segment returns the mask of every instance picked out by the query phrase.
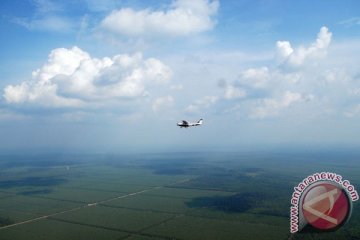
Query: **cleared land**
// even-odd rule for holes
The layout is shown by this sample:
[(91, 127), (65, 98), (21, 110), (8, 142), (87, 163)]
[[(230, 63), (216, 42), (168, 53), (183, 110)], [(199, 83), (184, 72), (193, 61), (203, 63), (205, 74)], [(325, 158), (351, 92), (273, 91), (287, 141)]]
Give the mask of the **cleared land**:
[(360, 186), (360, 164), (357, 160), (360, 155), (315, 153), (279, 154), (270, 153), (234, 154), (217, 154), (196, 153), (192, 154), (165, 154), (141, 156), (107, 156), (101, 155), (79, 156), (1, 156), (0, 164), (0, 239), (13, 240), (24, 239), (117, 239), (140, 240), (175, 239), (323, 239), (360, 239), (360, 210), (358, 202), (354, 204), (353, 216), (348, 224), (335, 233), (317, 234), (299, 234), (291, 236), (289, 232), (289, 200), (294, 186), (306, 176), (317, 171), (332, 171), (341, 174), (356, 186)]

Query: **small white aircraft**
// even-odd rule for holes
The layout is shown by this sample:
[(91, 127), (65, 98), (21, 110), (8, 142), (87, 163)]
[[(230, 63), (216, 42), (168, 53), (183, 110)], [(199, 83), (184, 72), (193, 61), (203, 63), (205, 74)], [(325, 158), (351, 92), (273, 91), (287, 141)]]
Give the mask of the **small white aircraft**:
[(181, 128), (187, 128), (189, 127), (202, 125), (203, 121), (203, 119), (198, 120), (200, 121), (194, 123), (188, 122), (184, 120), (182, 120), (182, 122), (177, 123), (177, 127), (178, 126)]

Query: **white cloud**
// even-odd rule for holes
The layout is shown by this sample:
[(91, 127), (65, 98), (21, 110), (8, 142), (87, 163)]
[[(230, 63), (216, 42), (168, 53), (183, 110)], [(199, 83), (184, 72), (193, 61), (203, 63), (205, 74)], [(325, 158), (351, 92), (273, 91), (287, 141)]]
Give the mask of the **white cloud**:
[(69, 49), (62, 48), (54, 49), (50, 54), (48, 60), (41, 68), (33, 72), (32, 76), (32, 80), (23, 82), (17, 85), (10, 85), (5, 88), (3, 96), (8, 104), (19, 104), (24, 103), (33, 104), (50, 107), (78, 107), (85, 106), (87, 102), (100, 103), (107, 100), (131, 99), (140, 97), (146, 95), (146, 87), (150, 84), (163, 84), (168, 82), (172, 75), (171, 69), (155, 58), (144, 59), (140, 53), (133, 55), (117, 55), (111, 58), (107, 57), (101, 59), (93, 58), (86, 52), (76, 47)]
[(266, 87), (270, 78), (270, 72), (268, 68), (269, 67), (261, 67), (259, 68), (250, 68), (244, 71), (240, 74), (240, 83), (252, 86), (252, 87), (259, 88)]
[(246, 97), (246, 91), (244, 89), (238, 88), (234, 86), (227, 86), (225, 89), (224, 98), (227, 99), (235, 99), (242, 98)]
[(43, 13), (45, 14), (51, 12), (56, 12), (64, 10), (63, 5), (62, 7), (61, 2), (57, 2), (50, 0), (35, 0), (33, 1), (36, 8), (36, 11), (39, 13)]
[(339, 24), (344, 25), (348, 27), (350, 27), (356, 25), (360, 25), (360, 17), (353, 17), (348, 19), (347, 19), (340, 22), (339, 23)]
[(287, 108), (296, 103), (307, 101), (312, 99), (314, 97), (311, 95), (307, 96), (303, 96), (302, 94), (294, 92), (288, 91), (286, 91), (279, 99), (269, 98), (260, 100), (258, 106), (254, 108), (250, 115), (251, 118), (254, 118), (263, 119), (267, 117), (274, 116), (278, 115), (281, 111)]
[(270, 69), (266, 66), (264, 67), (254, 68), (250, 68), (245, 70), (240, 73), (239, 78), (236, 82), (238, 84), (249, 87), (253, 89), (260, 89), (265, 90), (263, 89), (269, 90), (274, 87), (283, 84), (293, 84), (298, 82), (301, 78), (301, 74), (294, 72), (284, 72), (279, 69)]
[(293, 48), (291, 46), (290, 42), (286, 41), (277, 41), (276, 45), (277, 47), (277, 54), (280, 59), (281, 60), (283, 61), (288, 57), (294, 52)]
[(53, 84), (52, 85), (48, 84), (35, 84), (24, 82), (16, 86), (10, 85), (5, 87), (3, 95), (7, 103), (11, 104), (26, 103), (30, 102), (31, 103), (36, 103), (48, 107), (72, 107), (84, 105), (82, 101), (78, 99), (61, 97), (57, 95), (57, 86)]
[(331, 83), (339, 82), (343, 83), (347, 83), (351, 81), (352, 79), (352, 77), (348, 74), (344, 68), (332, 68), (334, 69), (329, 69), (325, 70), (322, 76), (326, 82)]
[(35, 31), (47, 31), (65, 33), (73, 31), (75, 27), (75, 23), (71, 20), (67, 18), (63, 17), (55, 16), (44, 16), (44, 17), (32, 19), (18, 18), (16, 18), (12, 19), (13, 22), (28, 29), (28, 30)]
[(189, 105), (185, 110), (186, 112), (191, 113), (196, 113), (200, 111), (201, 109), (205, 109), (210, 107), (212, 105), (217, 102), (219, 98), (216, 96), (206, 96), (201, 99), (197, 100), (192, 104)]
[(199, 0), (195, 1), (191, 0), (175, 0), (167, 11), (155, 11), (148, 9), (137, 11), (130, 8), (124, 8), (114, 11), (101, 22), (101, 27), (111, 32), (128, 36), (135, 36), (157, 34), (176, 36), (183, 36), (195, 33), (198, 33), (210, 30), (214, 27), (215, 23), (212, 18), (217, 12), (219, 5), (218, 1)]
[(277, 55), (279, 59), (282, 63), (286, 64), (291, 67), (296, 67), (300, 66), (309, 58), (313, 58), (320, 57), (324, 56), (329, 45), (330, 45), (332, 34), (333, 33), (329, 32), (327, 27), (321, 27), (320, 31), (318, 34), (316, 41), (306, 48), (302, 46), (294, 49), (288, 41), (277, 41)]
[[(357, 83), (351, 75), (355, 75), (359, 71), (349, 71), (348, 67), (339, 67), (337, 63), (333, 58), (333, 48), (326, 56), (331, 39), (331, 34), (326, 27), (322, 27), (318, 33), (317, 40), (308, 47), (293, 48), (289, 42), (277, 42), (277, 47), (278, 53), (286, 66), (292, 67), (290, 72), (282, 65), (274, 66), (270, 65), (259, 67), (252, 67), (241, 71), (237, 78), (233, 83), (228, 85), (224, 79), (218, 83), (219, 87), (224, 89), (223, 100), (238, 100), (236, 101), (222, 101), (221, 107), (227, 112), (233, 112), (246, 111), (248, 116), (252, 118), (264, 119), (268, 117), (279, 115), (284, 110), (295, 104), (313, 99), (315, 94), (318, 99), (328, 99), (325, 104), (337, 104), (341, 101), (344, 101), (344, 95), (351, 94), (354, 96), (356, 91), (348, 90), (355, 88), (347, 86)], [(305, 108), (311, 109), (315, 108), (315, 101), (312, 101), (312, 106), (309, 105)], [(321, 61), (317, 61), (319, 57), (325, 57)]]
[(226, 80), (222, 79), (219, 79), (217, 84), (219, 88), (220, 88), (224, 89), (223, 98), (227, 100), (233, 100), (237, 99), (244, 98), (248, 95), (247, 94), (246, 90), (242, 88), (235, 84), (228, 84)]
[(152, 108), (154, 112), (156, 112), (162, 109), (172, 107), (174, 103), (174, 98), (172, 96), (168, 95), (169, 96), (160, 97), (156, 99), (155, 100), (152, 105)]
[(63, 14), (66, 8), (62, 2), (49, 0), (33, 0), (34, 10), (33, 16), (24, 18), (25, 17), (15, 17), (11, 18), (12, 22), (26, 28), (31, 31), (46, 31), (62, 33), (69, 33), (73, 31), (80, 26), (77, 21)]

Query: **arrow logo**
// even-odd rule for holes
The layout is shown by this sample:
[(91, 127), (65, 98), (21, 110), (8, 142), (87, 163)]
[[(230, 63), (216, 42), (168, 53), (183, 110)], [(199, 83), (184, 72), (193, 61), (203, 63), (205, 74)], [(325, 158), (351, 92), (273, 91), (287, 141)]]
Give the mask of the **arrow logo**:
[(316, 216), (327, 221), (336, 225), (338, 223), (337, 219), (331, 217), (321, 212), (316, 209), (312, 208), (312, 205), (321, 201), (324, 199), (328, 198), (330, 202), (330, 206), (328, 212), (329, 215), (334, 206), (335, 199), (334, 196), (335, 195), (338, 193), (338, 189), (334, 189), (330, 191), (329, 191), (318, 196), (308, 201), (303, 204), (303, 209)]

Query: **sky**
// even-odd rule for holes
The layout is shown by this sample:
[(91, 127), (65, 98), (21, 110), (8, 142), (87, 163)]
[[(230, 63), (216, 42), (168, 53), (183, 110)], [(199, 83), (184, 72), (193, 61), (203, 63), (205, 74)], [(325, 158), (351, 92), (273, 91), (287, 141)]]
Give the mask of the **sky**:
[[(0, 4), (0, 116), (0, 152), (52, 151), (111, 152), (129, 152), (220, 150), (230, 151), (271, 146), (359, 146), (360, 94), (360, 26), (360, 1), (342, 0), (327, 1), (233, 0), (86, 0), (66, 1), (44, 0), (2, 0)], [(175, 124), (182, 120), (195, 121), (204, 118), (204, 126), (180, 130)]]

